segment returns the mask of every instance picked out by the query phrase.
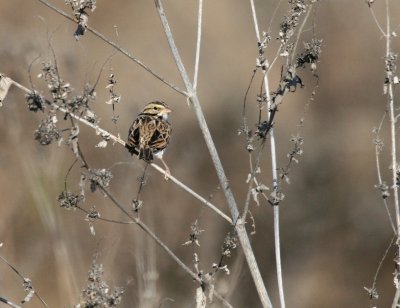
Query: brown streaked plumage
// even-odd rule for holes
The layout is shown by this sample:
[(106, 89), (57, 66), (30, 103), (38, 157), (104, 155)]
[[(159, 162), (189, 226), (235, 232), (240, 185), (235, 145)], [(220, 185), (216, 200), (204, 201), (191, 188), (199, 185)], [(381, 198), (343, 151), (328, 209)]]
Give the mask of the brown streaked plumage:
[(169, 142), (171, 133), (171, 126), (168, 120), (168, 115), (171, 111), (171, 110), (166, 103), (159, 101), (158, 101), (148, 103), (134, 121), (129, 130), (127, 143), (127, 147), (132, 155), (134, 154), (138, 155), (139, 159), (142, 159), (149, 163), (154, 159), (153, 155), (160, 159), (166, 168), (168, 174), (169, 170), (162, 158), (163, 153)]

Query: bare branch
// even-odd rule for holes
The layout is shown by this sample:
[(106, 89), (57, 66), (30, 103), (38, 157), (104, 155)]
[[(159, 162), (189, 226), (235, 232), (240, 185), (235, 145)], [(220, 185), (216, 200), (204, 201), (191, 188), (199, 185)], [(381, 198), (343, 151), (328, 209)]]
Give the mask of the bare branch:
[[(163, 77), (157, 73), (152, 69), (127, 51), (116, 43), (112, 41), (102, 34), (93, 28), (87, 25), (86, 30), (90, 32), (117, 50), (128, 58), (133, 61), (162, 82), (167, 85), (172, 89), (181, 94), (185, 96), (189, 95), (168, 81)], [(56, 7), (50, 3), (46, 0), (37, 0), (44, 5), (56, 12), (62, 16), (75, 23), (77, 22), (74, 18), (70, 16), (62, 10)]]
[(203, 4), (203, 0), (199, 0), (198, 15), (198, 19), (197, 38), (196, 51), (195, 66), (193, 82), (193, 89), (196, 90), (197, 88), (198, 72), (199, 66), (200, 50), (201, 44), (202, 24), (202, 18)]
[[(31, 290), (34, 294), (40, 301), (43, 305), (44, 307), (48, 308), (48, 306), (46, 303), (37, 292), (37, 291), (32, 288), (30, 281), (30, 279), (26, 278), (12, 265), (7, 261), (4, 257), (0, 256), (0, 259), (5, 263), (21, 278), (24, 283), (29, 281), (31, 289)], [(13, 304), (10, 302), (6, 302), (4, 303), (8, 304), (13, 307), (20, 307)], [(23, 302), (24, 304), (24, 301)], [(16, 306), (13, 306), (14, 305)]]
[(297, 46), (300, 40), (300, 37), (303, 32), (303, 30), (308, 19), (313, 8), (313, 6), (314, 5), (310, 4), (306, 14), (304, 18), (302, 23), (297, 31), (297, 35), (292, 51), (291, 62), (293, 63), (296, 52)]
[[(116, 199), (108, 190), (101, 186), (98, 187), (103, 191), (116, 207), (117, 207), (128, 217), (137, 225), (158, 244), (177, 264), (187, 273), (195, 280), (201, 285), (208, 285), (207, 281), (204, 281), (185, 264), (178, 258), (160, 238), (142, 221), (138, 218), (133, 217)], [(223, 304), (227, 307), (233, 307), (220, 295), (214, 291), (217, 298), (222, 301)]]
[[(75, 114), (58, 105), (46, 100), (46, 104), (47, 103), (56, 109), (64, 113), (86, 125), (94, 129), (96, 133), (119, 144), (125, 147), (126, 145), (125, 141), (118, 137), (101, 128), (97, 125), (88, 121), (82, 117)], [(190, 188), (173, 176), (168, 174), (168, 178), (173, 182), (190, 194), (201, 202), (206, 206), (214, 211), (223, 218), (231, 224), (232, 224), (232, 220), (225, 214), (214, 205), (206, 199), (202, 197)], [(13, 85), (14, 85), (28, 94), (33, 92), (31, 90), (11, 79), (10, 79)], [(150, 163), (152, 167), (163, 175), (165, 176), (165, 171), (160, 167), (154, 163)], [(0, 73), (0, 78), (3, 77), (9, 78)]]
[[(279, 294), (281, 308), (285, 308), (285, 302), (283, 284), (281, 262), (280, 247), (279, 224), (279, 206), (275, 205), (273, 208), (274, 216), (274, 232), (275, 254), (277, 275)], [(272, 170), (273, 192), (279, 192), (277, 169), (276, 147), (273, 127), (269, 131), (270, 143), (270, 147)], [(254, 4), (254, 0), (250, 0), (252, 11), (253, 21), (257, 40), (259, 46), (261, 41), (258, 26), (256, 12)], [(264, 86), (267, 99), (267, 104), (268, 110), (270, 110), (271, 104), (271, 99), (270, 95), (268, 75), (268, 71), (264, 71)], [(269, 112), (268, 117), (269, 119)]]
[(173, 38), (171, 30), (162, 5), (160, 0), (155, 0), (155, 4), (169, 44), (174, 58), (179, 71), (189, 94), (189, 99), (192, 104), (201, 130), (212, 159), (215, 168), (222, 188), (226, 198), (233, 222), (235, 222), (235, 227), (251, 273), (263, 307), (272, 307), (272, 305), (263, 281), (252, 249), (250, 243), (247, 232), (245, 228), (244, 223), (240, 217), (237, 205), (221, 162), (206, 122), (201, 106), (200, 102), (195, 91), (194, 90), (180, 56)]
[(21, 306), (19, 306), (8, 300), (2, 297), (0, 297), (0, 302), (4, 303), (11, 307), (16, 308), (21, 308)]

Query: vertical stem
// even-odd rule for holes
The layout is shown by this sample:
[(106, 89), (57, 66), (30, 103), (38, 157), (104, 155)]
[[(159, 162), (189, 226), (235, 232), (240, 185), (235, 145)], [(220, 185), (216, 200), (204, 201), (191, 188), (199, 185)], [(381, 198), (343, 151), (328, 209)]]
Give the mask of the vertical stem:
[[(274, 236), (275, 252), (276, 267), (277, 275), (277, 279), (279, 294), (280, 304), (281, 308), (285, 308), (285, 299), (284, 294), (282, 273), (281, 258), (280, 240), (279, 223), (279, 206), (274, 204), (273, 209)], [(273, 126), (269, 132), (270, 142), (270, 147), (271, 159), (272, 171), (273, 191), (278, 192), (279, 188), (278, 183), (276, 151), (276, 146)], [(255, 7), (254, 0), (250, 0), (251, 7), (252, 11), (253, 21), (258, 45), (260, 45), (261, 41)], [(267, 105), (269, 111), (270, 109), (270, 104), (271, 100), (269, 86), (268, 73), (269, 69), (268, 71), (264, 72), (264, 86), (267, 99)], [(269, 119), (269, 112), (268, 117)]]
[(198, 73), (199, 65), (200, 51), (201, 43), (202, 23), (203, 0), (199, 0), (198, 15), (198, 19), (197, 38), (196, 49), (195, 66), (193, 82), (193, 89), (196, 90), (197, 88)]
[(155, 4), (159, 14), (160, 18), (162, 24), (175, 61), (183, 81), (185, 85), (202, 133), (209, 151), (228, 205), (236, 230), (254, 282), (261, 302), (263, 307), (272, 307), (272, 305), (266, 289), (252, 249), (248, 235), (243, 222), (240, 218), (238, 208), (227, 178), (206, 122), (197, 94), (193, 88), (174, 41), (171, 30), (162, 5), (161, 0), (155, 0)]
[[(390, 126), (391, 136), (391, 149), (392, 171), (392, 183), (394, 198), (394, 204), (396, 216), (396, 222), (397, 238), (396, 242), (397, 250), (397, 255), (395, 259), (395, 263), (396, 269), (394, 275), (395, 275), (394, 280), (398, 282), (399, 276), (399, 268), (400, 248), (398, 241), (400, 232), (400, 219), (399, 200), (397, 182), (397, 160), (396, 137), (396, 122), (394, 102), (393, 85), (393, 73), (391, 69), (386, 68), (386, 71), (388, 83), (387, 82), (388, 89), (387, 96), (389, 107)], [(387, 20), (386, 29), (386, 61), (392, 61), (390, 58), (392, 53), (391, 52), (391, 40), (390, 17), (389, 1), (386, 0), (386, 22)], [(397, 307), (400, 295), (400, 289), (398, 286), (397, 288), (392, 307)]]
[[(399, 200), (397, 183), (397, 164), (396, 135), (396, 123), (394, 101), (393, 86), (392, 82), (393, 78), (391, 71), (387, 70), (388, 84), (388, 96), (389, 112), (391, 127), (391, 148), (392, 170), (392, 179), (395, 207), (396, 217), (397, 235), (400, 235), (400, 219)], [(391, 38), (390, 21), (389, 6), (389, 2), (390, 1), (386, 0), (387, 21), (386, 36), (386, 56), (388, 60), (391, 53)]]

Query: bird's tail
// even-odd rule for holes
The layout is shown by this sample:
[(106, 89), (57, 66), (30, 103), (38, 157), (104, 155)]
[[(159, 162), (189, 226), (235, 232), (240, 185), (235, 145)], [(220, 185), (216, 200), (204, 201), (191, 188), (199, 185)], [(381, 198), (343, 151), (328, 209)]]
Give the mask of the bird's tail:
[(147, 147), (145, 148), (140, 148), (139, 153), (139, 159), (142, 159), (148, 162), (151, 162), (153, 159), (153, 154), (151, 149)]

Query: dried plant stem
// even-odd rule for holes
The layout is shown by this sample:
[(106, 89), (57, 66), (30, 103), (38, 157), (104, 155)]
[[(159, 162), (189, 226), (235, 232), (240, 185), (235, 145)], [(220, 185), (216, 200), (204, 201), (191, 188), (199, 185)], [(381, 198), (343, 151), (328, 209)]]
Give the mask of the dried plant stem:
[[(279, 294), (280, 304), (281, 308), (285, 308), (285, 299), (284, 294), (282, 273), (281, 258), (280, 242), (279, 221), (279, 205), (274, 205), (273, 208), (274, 235), (275, 253), (276, 267), (277, 275), (277, 279)], [(279, 185), (277, 171), (277, 163), (276, 146), (274, 134), (274, 128), (272, 127), (269, 132), (270, 146), (271, 159), (272, 171), (272, 180), (273, 190), (275, 193), (279, 191)], [(251, 5), (253, 21), (257, 40), (257, 44), (261, 44), (261, 39), (257, 19), (256, 11), (254, 3), (254, 0), (250, 0), (250, 5)], [(271, 104), (271, 99), (270, 95), (268, 75), (268, 70), (264, 74), (264, 84), (265, 92), (267, 100), (267, 104), (268, 110), (270, 110)], [(268, 115), (269, 118), (269, 112)]]
[(245, 204), (243, 209), (242, 218), (243, 221), (246, 221), (247, 215), (248, 211), (249, 213), (249, 208), (251, 199), (251, 195), (253, 186), (253, 184), (256, 180), (256, 173), (259, 166), (262, 153), (264, 146), (265, 142), (262, 142), (257, 150), (256, 157), (256, 161), (254, 166), (253, 167), (252, 159), (252, 155), (253, 154), (249, 153), (249, 161), (250, 173), (248, 190), (246, 195)]
[[(226, 220), (229, 224), (233, 224), (232, 219), (229, 217), (206, 199), (201, 196), (171, 175), (169, 175), (168, 178), (170, 180), (183, 189), (188, 192), (194, 197), (204, 204), (204, 205), (208, 207), (218, 214), (218, 215)], [(157, 165), (153, 163), (152, 162), (151, 166), (158, 171), (163, 174), (166, 172), (162, 169), (162, 168)]]
[(381, 26), (377, 18), (373, 9), (372, 10), (372, 6), (370, 6), (370, 11), (373, 18), (376, 24), (382, 35), (383, 36), (385, 37), (386, 36), (385, 32)]
[[(87, 30), (111, 46), (144, 69), (158, 79), (175, 91), (187, 97), (187, 93), (171, 83), (137, 58), (116, 43), (112, 41), (102, 34), (95, 29), (87, 25)], [(62, 10), (56, 7), (50, 3), (46, 0), (37, 0), (44, 5), (56, 12), (62, 16), (75, 23), (76, 23), (76, 20)]]
[[(0, 256), (0, 259), (10, 267), (22, 280), (23, 281), (25, 282), (26, 278), (12, 265), (7, 261), (4, 257)], [(44, 307), (48, 308), (48, 305), (46, 303), (36, 291), (34, 291), (35, 296), (38, 298), (43, 305)], [(8, 303), (6, 303), (13, 307), (15, 307)], [(19, 306), (14, 306), (17, 307)]]
[[(102, 192), (111, 200), (113, 204), (117, 207), (129, 218), (137, 225), (149, 236), (174, 260), (179, 266), (195, 280), (202, 285), (209, 285), (204, 281), (194, 272), (176, 256), (162, 240), (140, 219), (133, 216), (125, 209), (123, 205), (119, 203), (119, 202), (108, 190), (101, 186), (99, 186)], [(219, 293), (214, 291), (214, 296), (218, 299), (227, 307), (232, 307), (229, 302), (224, 299)]]
[[(391, 69), (386, 69), (386, 76), (388, 81), (387, 86), (387, 101), (389, 109), (390, 132), (391, 138), (391, 144), (392, 186), (394, 199), (394, 203), (396, 219), (396, 231), (397, 238), (396, 242), (397, 250), (397, 256), (400, 256), (399, 234), (400, 236), (400, 215), (399, 200), (397, 178), (398, 168), (397, 159), (396, 136), (396, 121), (394, 101), (393, 84), (393, 73)], [(392, 37), (390, 22), (390, 17), (389, 0), (386, 0), (386, 32), (385, 36), (386, 40), (386, 62), (391, 61), (390, 58), (392, 54), (391, 47), (391, 35)], [(397, 287), (392, 306), (394, 308), (398, 307), (398, 304), (400, 296), (400, 288)], [(398, 282), (399, 268), (399, 264), (396, 260), (396, 268), (394, 280)], [(386, 63), (387, 67), (389, 65)]]
[(297, 32), (297, 36), (293, 46), (291, 58), (291, 63), (293, 63), (295, 55), (296, 55), (297, 46), (300, 40), (300, 37), (303, 32), (303, 30), (312, 10), (313, 6), (314, 5), (310, 4), (305, 17), (304, 18)]
[(392, 305), (392, 308), (397, 308), (399, 307), (398, 304), (400, 297), (400, 288), (397, 288), (396, 291)]
[[(132, 216), (106, 189), (100, 186), (99, 188), (104, 192), (113, 203), (116, 206), (128, 217), (151, 237), (158, 243), (160, 247), (164, 249), (171, 258), (181, 267), (194, 279), (203, 285), (207, 285), (207, 283), (201, 280), (196, 273), (195, 273), (189, 269), (157, 236), (139, 219)], [(74, 114), (56, 104), (46, 101), (48, 104), (75, 119), (94, 129), (99, 133), (124, 146), (125, 146), (125, 142), (121, 139), (100, 128), (96, 125), (87, 121), (81, 117)], [(180, 187), (184, 188), (187, 192), (192, 192), (194, 197), (199, 198), (207, 206), (211, 208), (218, 209), (208, 201), (197, 194), (188, 187), (170, 175), (169, 174), (169, 179), (174, 179), (174, 182), (178, 182)], [(31, 93), (33, 92), (29, 89), (6, 76), (0, 74), (1, 78), (8, 78), (12, 83), (14, 85), (27, 93)], [(224, 306), (228, 307), (232, 307), (218, 292), (214, 292), (215, 297), (223, 302)], [(150, 165), (164, 175), (165, 175), (165, 171), (153, 163)], [(229, 221), (232, 225), (231, 219), (225, 215), (223, 217)], [(102, 219), (103, 221), (114, 222), (114, 221)], [(218, 210), (219, 215), (224, 214)]]
[[(393, 77), (391, 72), (387, 69), (387, 78), (389, 81), (387, 85), (388, 87), (387, 97), (389, 108), (390, 127), (391, 135), (391, 148), (392, 180), (392, 184), (394, 199), (394, 204), (396, 216), (396, 222), (397, 236), (400, 236), (400, 213), (399, 200), (397, 180), (397, 160), (396, 137), (396, 122), (394, 100), (393, 86), (392, 81)], [(390, 23), (389, 2), (390, 1), (386, 0), (386, 16), (387, 20), (386, 35), (386, 56), (388, 60), (391, 53), (391, 34)]]
[(272, 307), (272, 306), (253, 252), (244, 223), (240, 217), (236, 202), (229, 184), (212, 138), (202, 111), (201, 105), (197, 95), (191, 83), (176, 46), (162, 5), (160, 0), (155, 0), (155, 4), (175, 61), (189, 95), (189, 99), (193, 106), (194, 111), (207, 146), (209, 151), (228, 205), (232, 219), (235, 223), (235, 227), (253, 279), (263, 307)]
[(374, 276), (372, 285), (371, 290), (372, 291), (376, 290), (376, 284), (378, 276), (379, 273), (383, 264), (383, 263), (387, 256), (396, 238), (396, 236), (393, 236), (390, 242), (381, 259), (379, 262), (377, 269)]
[[(380, 147), (377, 143), (375, 146), (375, 152), (376, 166), (378, 178), (379, 186), (383, 185), (382, 177), (380, 165), (380, 151), (381, 153)], [(383, 202), (393, 231), (394, 231), (394, 234), (398, 234), (390, 211), (388, 206), (387, 199), (388, 198), (383, 198)], [(377, 130), (375, 142), (378, 142), (378, 135), (382, 125), (385, 115), (382, 119), (382, 120), (378, 129)]]
[(0, 297), (0, 302), (1, 302), (8, 305), (9, 306), (15, 308), (21, 308), (21, 306), (19, 306), (8, 300), (2, 297)]
[[(84, 124), (94, 129), (96, 133), (108, 138), (116, 143), (120, 144), (125, 147), (125, 141), (118, 137), (99, 127), (99, 126), (88, 121), (82, 117), (70, 112), (64, 108), (57, 105), (49, 101), (46, 102), (52, 106), (52, 107), (70, 116), (75, 119)], [(186, 185), (171, 175), (168, 175), (168, 179), (170, 180), (190, 194), (201, 202), (206, 206), (216, 212), (219, 216), (223, 218), (231, 224), (233, 224), (231, 219), (214, 205), (206, 199), (201, 196), (194, 191)], [(11, 79), (10, 80), (14, 85), (28, 94), (33, 92), (31, 90)], [(156, 170), (165, 176), (165, 170), (160, 167), (154, 163), (149, 164)], [(0, 74), (4, 78), (10, 78), (5, 76)]]
[(203, 0), (199, 0), (198, 14), (198, 18), (197, 37), (196, 48), (195, 65), (193, 83), (193, 87), (195, 91), (197, 87), (198, 73), (199, 66), (200, 50), (201, 44), (202, 24), (202, 18), (203, 4)]

